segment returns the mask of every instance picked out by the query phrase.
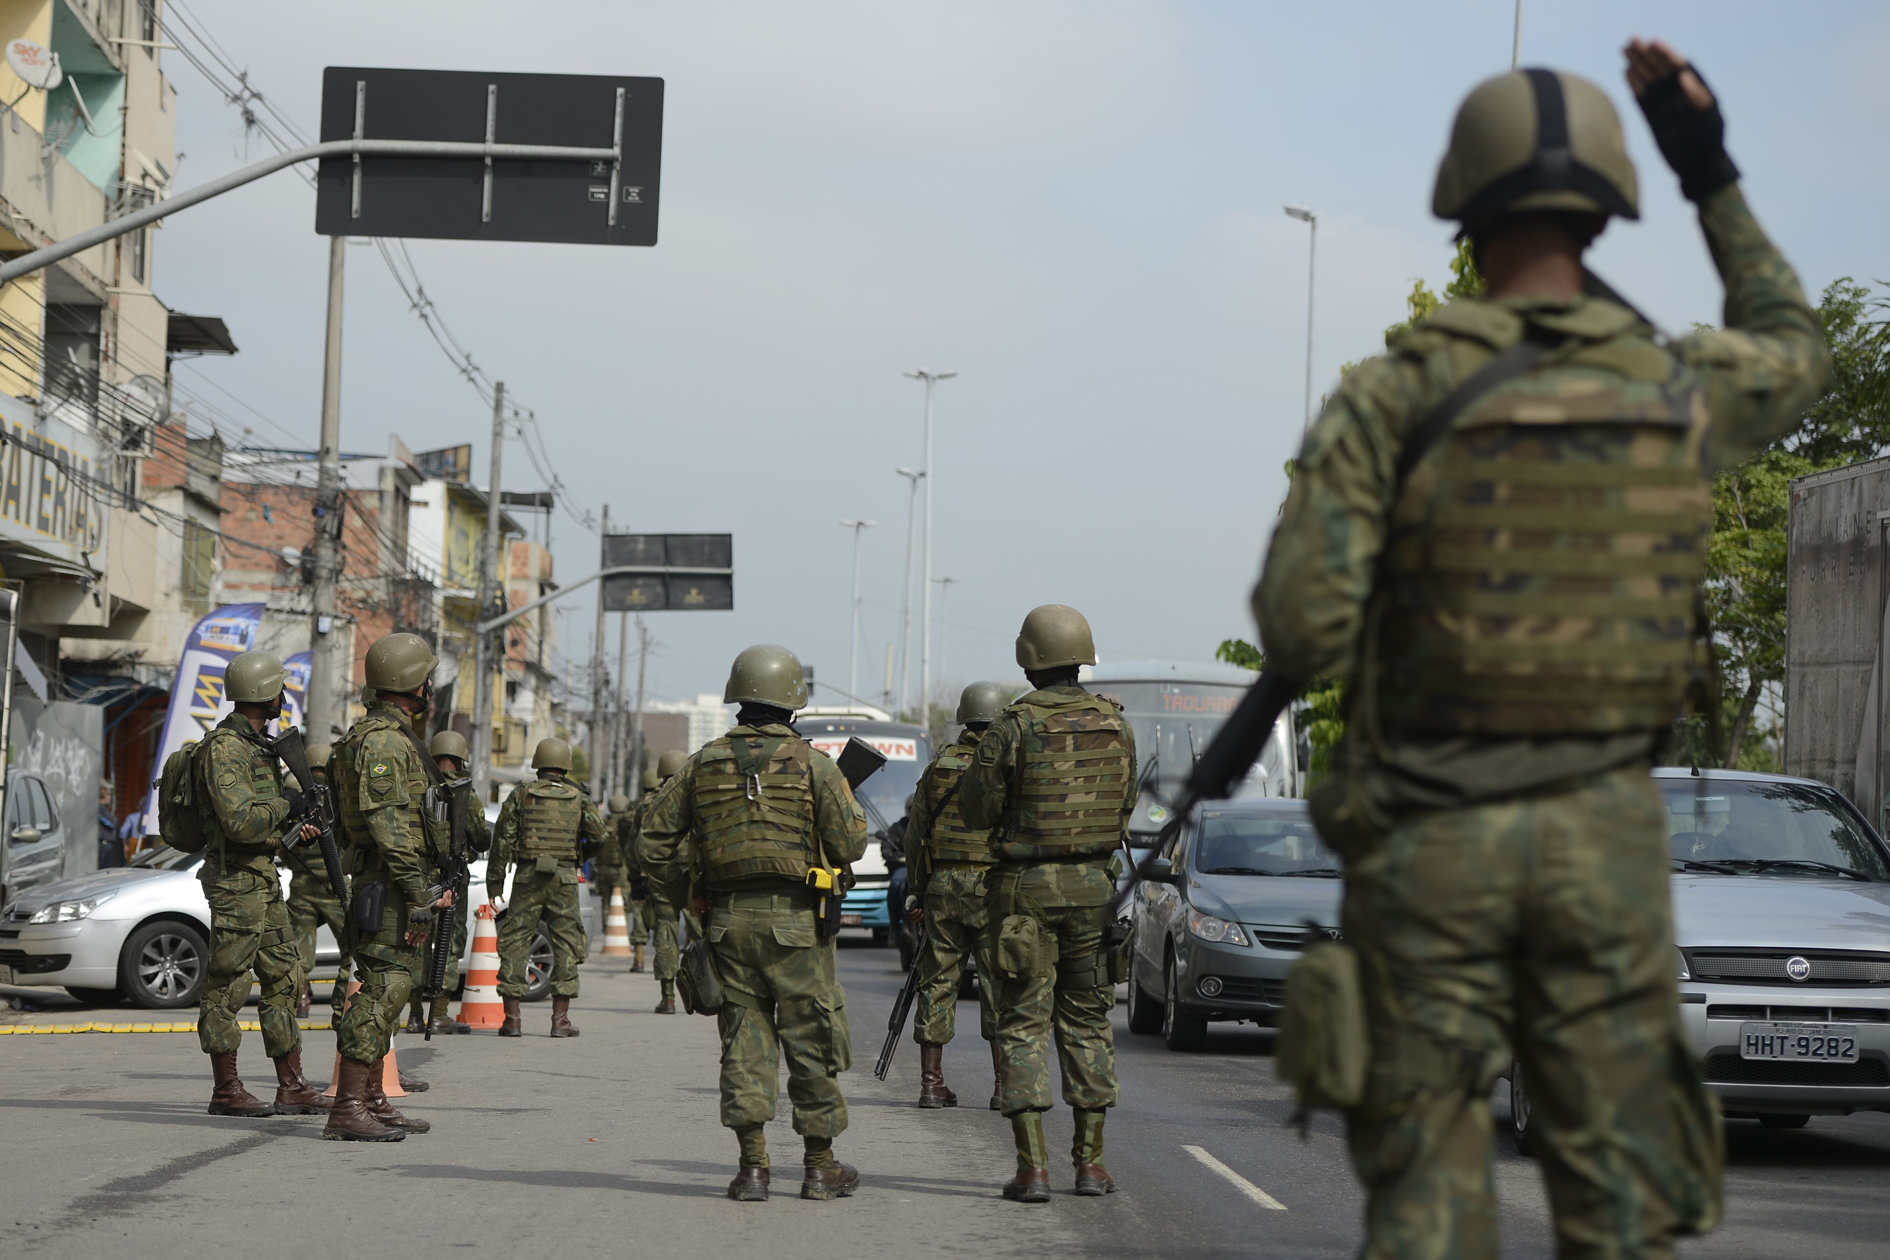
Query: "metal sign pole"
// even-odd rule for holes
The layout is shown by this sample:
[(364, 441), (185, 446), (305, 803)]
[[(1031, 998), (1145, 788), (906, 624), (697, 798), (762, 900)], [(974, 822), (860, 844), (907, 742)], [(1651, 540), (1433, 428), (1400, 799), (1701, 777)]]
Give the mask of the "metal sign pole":
[[(495, 384), (491, 437), (486, 531), (481, 550), (476, 617), (488, 617), (499, 588), (499, 554), (502, 525), (501, 480), (504, 427), (504, 382)], [(493, 682), (495, 646), (500, 640), (496, 629), (488, 630), (484, 621), (475, 624), (475, 669), (473, 711), (473, 777), (482, 802), (490, 799), (490, 771), (493, 747), (494, 707)]]

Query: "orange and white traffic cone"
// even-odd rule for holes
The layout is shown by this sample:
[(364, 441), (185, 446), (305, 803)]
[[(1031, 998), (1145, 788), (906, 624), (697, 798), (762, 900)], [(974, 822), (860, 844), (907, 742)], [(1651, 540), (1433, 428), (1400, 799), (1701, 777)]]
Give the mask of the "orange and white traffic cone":
[[(390, 1040), (389, 1050), (383, 1062), (383, 1092), (389, 1097), (408, 1097), (408, 1092), (401, 1087), (395, 1051)], [(330, 1083), (323, 1095), (329, 1097), (336, 1097), (342, 1056), (337, 1052)], [(358, 980), (349, 980), (344, 1001), (344, 1012), (348, 1001), (361, 986)]]
[(480, 906), (476, 912), (471, 953), (457, 1019), (476, 1030), (497, 1029), (503, 1021), (503, 1005), (497, 993), (499, 963), (495, 914), (490, 904)]
[(613, 888), (607, 910), (605, 922), (602, 955), (608, 957), (630, 957), (633, 953), (629, 937), (626, 912), (620, 888)]

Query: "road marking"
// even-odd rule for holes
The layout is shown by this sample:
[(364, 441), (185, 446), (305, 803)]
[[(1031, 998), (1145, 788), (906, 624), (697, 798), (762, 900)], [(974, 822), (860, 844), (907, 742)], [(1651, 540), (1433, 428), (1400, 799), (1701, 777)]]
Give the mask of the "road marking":
[(1229, 1182), (1247, 1198), (1259, 1206), (1271, 1210), (1287, 1210), (1286, 1206), (1243, 1177), (1202, 1147), (1185, 1144), (1182, 1148), (1209, 1169)]
[[(0, 1035), (37, 1035), (99, 1033), (191, 1033), (197, 1031), (197, 1022), (168, 1022), (125, 1024), (89, 1023), (46, 1025), (20, 1024), (0, 1027)], [(327, 1030), (330, 1026), (328, 1021), (303, 1020), (296, 1025), (303, 1031)], [(239, 1021), (238, 1028), (243, 1031), (261, 1031), (261, 1025), (256, 1020)]]

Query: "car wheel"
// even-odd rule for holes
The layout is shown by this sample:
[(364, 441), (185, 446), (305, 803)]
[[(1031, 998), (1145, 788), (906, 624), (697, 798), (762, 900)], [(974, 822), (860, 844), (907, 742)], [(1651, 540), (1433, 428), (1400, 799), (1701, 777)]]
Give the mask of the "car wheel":
[(892, 944), (890, 927), (875, 927), (870, 929), (872, 946), (877, 947), (886, 947)]
[(1512, 1138), (1519, 1154), (1525, 1157), (1534, 1157), (1531, 1126), (1531, 1107), (1525, 1087), (1520, 1062), (1512, 1063), (1509, 1079), (1510, 1121)]
[(174, 920), (161, 920), (141, 926), (130, 935), (121, 951), (119, 968), (120, 988), (135, 1005), (152, 1009), (172, 1009), (195, 1005), (200, 1000), (210, 949), (202, 931), (194, 925)]
[(1141, 985), (1132, 964), (1128, 981), (1127, 1022), (1129, 1032), (1140, 1035), (1152, 1035), (1162, 1031), (1165, 1015), (1162, 1004)]
[(1804, 1128), (1810, 1120), (1809, 1114), (1762, 1114), (1759, 1118), (1761, 1123), (1765, 1128), (1777, 1130), (1789, 1130)]
[(555, 963), (555, 955), (547, 932), (541, 926), (533, 939), (527, 958), (527, 989), (522, 1001), (541, 1001), (550, 995), (552, 974)]
[(1179, 996), (1180, 989), (1175, 959), (1171, 952), (1167, 959), (1164, 978), (1165, 984), (1162, 1021), (1160, 1030), (1167, 1048), (1174, 1051), (1195, 1052), (1204, 1049), (1208, 1022), (1205, 1017), (1188, 1012), (1180, 1005)]
[(65, 988), (71, 996), (83, 1003), (96, 1006), (115, 1006), (122, 1000), (122, 996), (117, 988), (103, 989), (69, 986)]

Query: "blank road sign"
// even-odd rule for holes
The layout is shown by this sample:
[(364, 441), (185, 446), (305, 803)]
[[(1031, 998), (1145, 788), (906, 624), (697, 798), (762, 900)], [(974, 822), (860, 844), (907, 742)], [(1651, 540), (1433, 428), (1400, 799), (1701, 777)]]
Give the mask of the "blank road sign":
[(321, 234), (526, 241), (650, 246), (657, 240), (664, 81), (658, 78), (329, 67), (324, 71), (321, 132), (323, 142), (355, 138), (374, 139), (511, 144), (610, 149), (618, 132), (618, 89), (622, 89), (621, 161), (490, 158), (477, 157), (335, 156), (319, 163), (316, 230)]
[(606, 612), (633, 612), (663, 610), (729, 610), (733, 609), (732, 577), (732, 534), (612, 534), (603, 536), (601, 552), (603, 568), (647, 568), (647, 573), (619, 574), (603, 578), (603, 603)]

